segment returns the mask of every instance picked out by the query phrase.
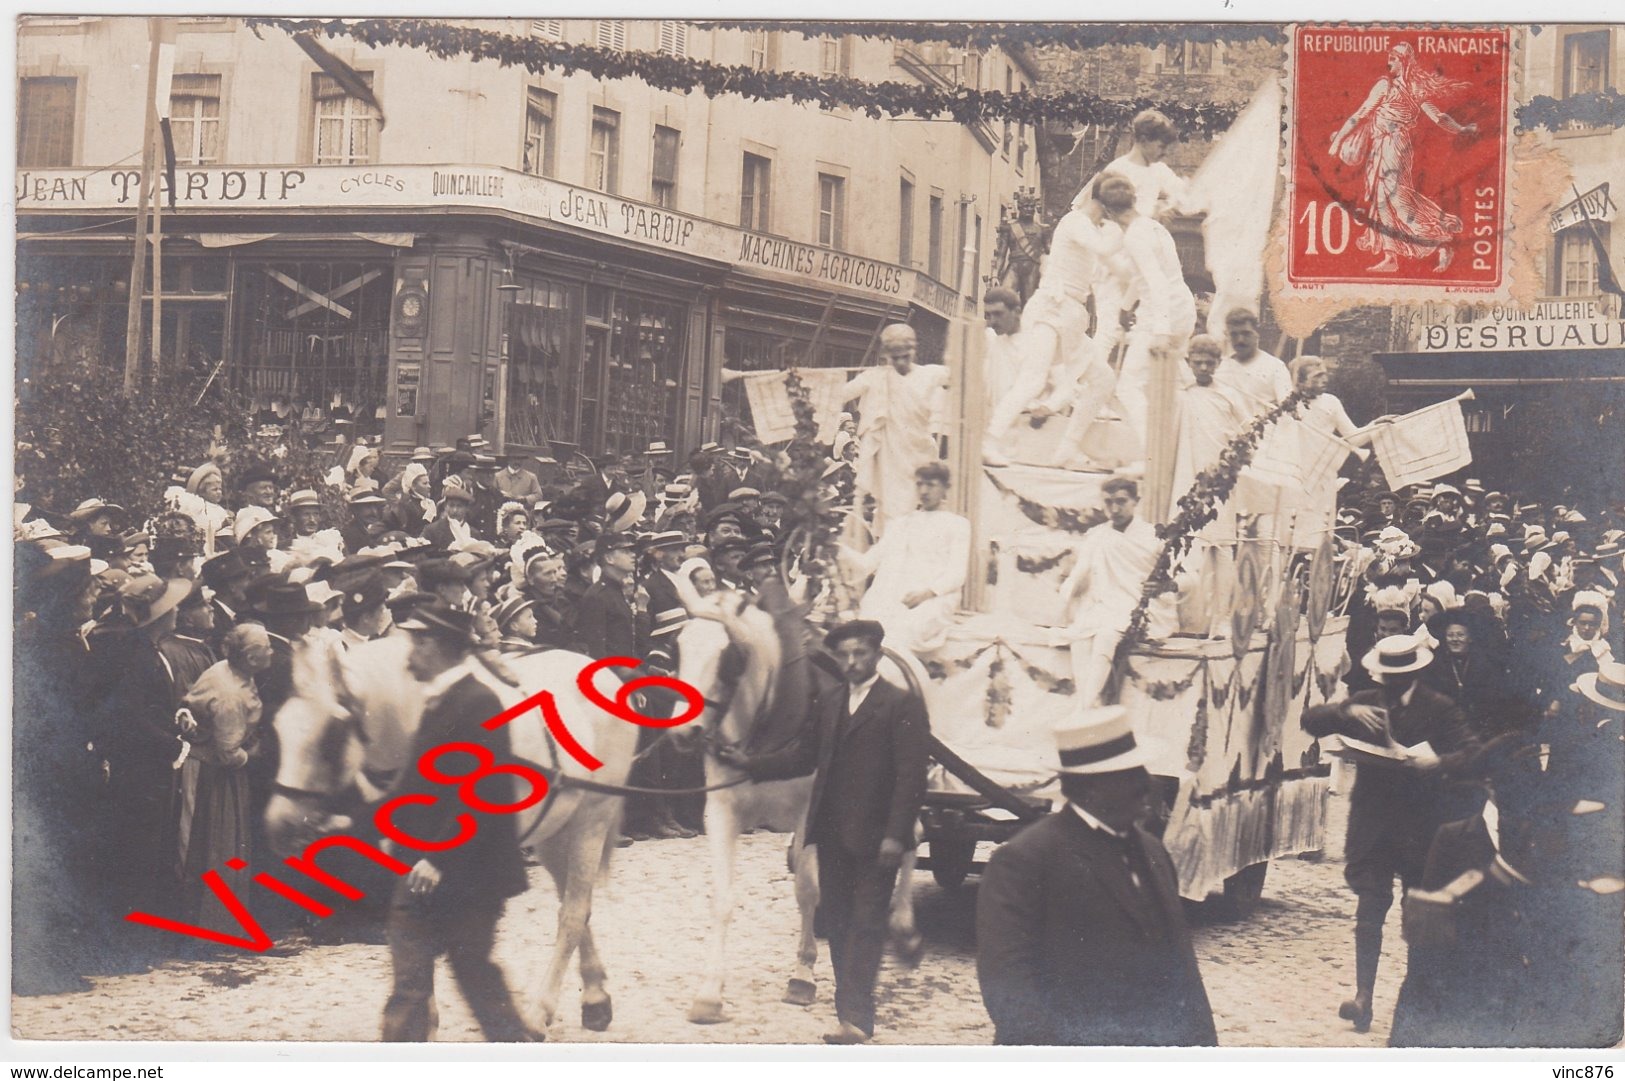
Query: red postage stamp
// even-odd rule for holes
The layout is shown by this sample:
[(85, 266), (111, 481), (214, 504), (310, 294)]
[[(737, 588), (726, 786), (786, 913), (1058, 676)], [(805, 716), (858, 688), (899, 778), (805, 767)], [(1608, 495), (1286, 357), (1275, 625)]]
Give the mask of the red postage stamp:
[(1288, 286), (1309, 289), (1354, 285), (1442, 287), (1451, 292), (1495, 290), (1504, 283), (1508, 219), (1508, 110), (1511, 44), (1507, 28), (1430, 28), (1347, 25), (1334, 27), (1297, 26), (1293, 36), (1289, 189), (1285, 220)]

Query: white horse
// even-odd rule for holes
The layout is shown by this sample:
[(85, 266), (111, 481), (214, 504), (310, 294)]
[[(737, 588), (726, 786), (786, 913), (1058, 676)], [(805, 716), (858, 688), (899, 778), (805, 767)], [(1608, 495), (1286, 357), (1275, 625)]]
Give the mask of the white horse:
[[(537, 1010), (540, 1030), (552, 1023), (570, 956), (579, 948), (583, 1027), (605, 1031), (613, 1016), (602, 963), (589, 925), (593, 888), (613, 852), (623, 807), (621, 796), (584, 790), (567, 783), (573, 777), (610, 785), (624, 785), (634, 757), (639, 728), (600, 710), (577, 687), (577, 677), (592, 659), (563, 650), (504, 658), (520, 685), (514, 687), (493, 677), (476, 661), (471, 665), (507, 708), (544, 689), (552, 692), (566, 731), (602, 766), (590, 770), (552, 742), (537, 708), (508, 723), (513, 755), (561, 774), (543, 801), (517, 814), (516, 831), (554, 880), (560, 898), (557, 937)], [(273, 720), (281, 747), (277, 789), (265, 813), (273, 842), (285, 854), (310, 842), (318, 832), (348, 831), (352, 819), (368, 815), (406, 768), (423, 707), (422, 687), (406, 670), (410, 637), (398, 630), (378, 640), (339, 651), (301, 647), (295, 656), (294, 693)], [(612, 670), (597, 673), (594, 688), (612, 701), (621, 683)]]
[[(713, 862), (712, 920), (705, 970), (687, 1018), (697, 1024), (725, 1022), (726, 940), (733, 909), (734, 852), (741, 832), (758, 826), (793, 834), (789, 851), (801, 921), (796, 963), (782, 1001), (807, 1007), (817, 997), (813, 971), (818, 955), (813, 920), (819, 897), (816, 850), (802, 847), (813, 777), (754, 783), (710, 753), (720, 745), (745, 747), (766, 712), (805, 711), (809, 682), (786, 688), (786, 648), (799, 649), (770, 614), (727, 592), (701, 599), (680, 575), (677, 586), (692, 617), (679, 633), (679, 679), (702, 692), (707, 703), (697, 725), (690, 725), (678, 739), (702, 732), (707, 748), (704, 781), (715, 790), (708, 793), (703, 817)], [(905, 856), (892, 899), (889, 929), (900, 956), (910, 963), (917, 963), (922, 943), (914, 924), (911, 885), (916, 853), (911, 849)], [(782, 728), (773, 745), (749, 747), (755, 755), (781, 748), (786, 737)]]

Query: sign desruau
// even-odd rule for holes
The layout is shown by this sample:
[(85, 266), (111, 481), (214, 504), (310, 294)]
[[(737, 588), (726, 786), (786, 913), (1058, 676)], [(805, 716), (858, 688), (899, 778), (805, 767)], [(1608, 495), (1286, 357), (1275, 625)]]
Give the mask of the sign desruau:
[[(450, 165), (211, 167), (177, 170), (175, 195), (178, 210), (263, 212), (351, 208), (373, 210), (458, 206), (498, 210), (655, 248), (825, 286), (843, 287), (889, 299), (912, 300), (946, 317), (953, 312), (953, 294), (913, 270), (855, 255), (756, 233), (503, 168)], [(133, 209), (139, 197), (139, 171), (128, 169), (18, 169), (14, 189), (19, 212)]]
[(1553, 297), (1531, 305), (1487, 304), (1458, 307), (1448, 304), (1422, 304), (1410, 310), (1404, 334), (1411, 352), (1426, 353), (1625, 349), (1625, 322), (1615, 297)]

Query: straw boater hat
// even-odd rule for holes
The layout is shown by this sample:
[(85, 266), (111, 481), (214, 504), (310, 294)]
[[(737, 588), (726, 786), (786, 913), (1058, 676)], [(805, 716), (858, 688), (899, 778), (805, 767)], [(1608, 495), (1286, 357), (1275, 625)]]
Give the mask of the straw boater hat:
[(1145, 750), (1137, 744), (1127, 711), (1122, 705), (1083, 709), (1077, 716), (1055, 729), (1053, 733), (1060, 759), (1060, 770), (1063, 774), (1094, 775), (1146, 767), (1148, 759)]
[(1379, 641), (1362, 659), (1362, 665), (1370, 675), (1379, 680), (1386, 674), (1400, 674), (1422, 670), (1433, 661), (1433, 652), (1413, 634), (1401, 634), (1387, 637)]
[(320, 500), (315, 491), (310, 489), (301, 489), (290, 494), (283, 508), (289, 511), (297, 508), (310, 507), (320, 509), (322, 505)]
[(614, 533), (624, 532), (642, 518), (647, 505), (647, 495), (639, 490), (630, 494), (615, 491), (605, 502), (605, 513), (608, 520), (607, 531)]
[(1625, 712), (1625, 663), (1610, 661), (1599, 662), (1598, 671), (1585, 673), (1578, 677), (1577, 684), (1581, 694), (1594, 703), (1617, 712)]

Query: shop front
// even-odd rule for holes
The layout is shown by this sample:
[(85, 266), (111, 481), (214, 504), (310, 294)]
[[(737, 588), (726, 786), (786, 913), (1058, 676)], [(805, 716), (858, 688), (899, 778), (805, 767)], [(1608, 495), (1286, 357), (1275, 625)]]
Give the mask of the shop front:
[[(479, 432), (500, 448), (553, 457), (629, 455), (663, 440), (681, 454), (722, 433), (720, 367), (859, 366), (868, 360), (886, 322), (909, 322), (919, 334), (923, 362), (942, 362), (959, 296), (915, 270), (758, 234), (506, 169), (452, 166), (304, 167), (183, 169), (177, 184), (177, 207), (163, 214), (161, 370), (192, 370), (213, 389), (237, 392), (253, 410), (350, 417), (358, 434), (380, 434), (389, 455)], [(19, 192), (19, 370), (25, 373), (79, 363), (122, 370), (135, 182), (127, 171), (36, 170)]]
[(1619, 444), (1619, 418), (1625, 414), (1625, 327), (1617, 298), (1606, 296), (1549, 297), (1534, 304), (1418, 305), (1399, 329), (1407, 351), (1375, 354), (1388, 379), (1388, 410), (1397, 414), (1473, 391), (1463, 405), (1474, 462), (1470, 472), (1490, 487), (1556, 500), (1568, 487), (1596, 502), (1625, 497), (1625, 482), (1606, 448)]

